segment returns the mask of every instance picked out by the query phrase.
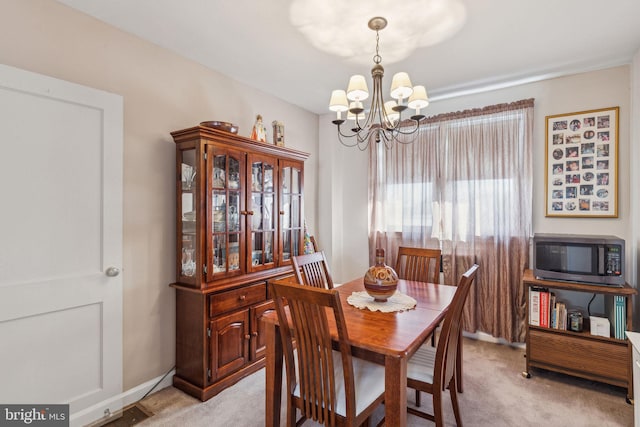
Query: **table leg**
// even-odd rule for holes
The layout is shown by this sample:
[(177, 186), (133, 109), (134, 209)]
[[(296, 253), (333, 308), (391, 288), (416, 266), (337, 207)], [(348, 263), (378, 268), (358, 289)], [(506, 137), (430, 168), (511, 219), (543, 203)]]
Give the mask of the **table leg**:
[(281, 407), (282, 385), (283, 352), (279, 329), (275, 324), (265, 322), (265, 338), (266, 342), (265, 359), (266, 366), (265, 370), (266, 378), (266, 392), (265, 400), (266, 404), (265, 411), (265, 426), (270, 427), (280, 427), (280, 421)]
[(404, 427), (407, 423), (406, 398), (407, 382), (407, 357), (401, 357), (385, 356), (385, 425), (392, 427)]

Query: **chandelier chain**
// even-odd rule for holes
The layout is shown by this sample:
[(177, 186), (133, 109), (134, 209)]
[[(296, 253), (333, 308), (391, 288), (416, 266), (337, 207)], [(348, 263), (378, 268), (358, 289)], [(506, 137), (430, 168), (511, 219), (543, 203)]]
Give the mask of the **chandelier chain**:
[(374, 63), (379, 64), (381, 63), (381, 57), (379, 54), (379, 30), (376, 30), (376, 53), (373, 58), (374, 62)]

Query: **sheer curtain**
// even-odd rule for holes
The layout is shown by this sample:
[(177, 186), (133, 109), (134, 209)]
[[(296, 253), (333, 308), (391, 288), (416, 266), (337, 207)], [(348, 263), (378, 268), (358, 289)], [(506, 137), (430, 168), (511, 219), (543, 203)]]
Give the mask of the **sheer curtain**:
[(469, 296), (464, 315), (465, 330), (482, 331), (511, 342), (522, 342), (525, 336), (525, 293), (521, 285), (523, 269), (528, 265), (529, 239), (531, 232), (532, 171), (531, 162), (533, 114), (533, 99), (432, 117), (425, 120), (413, 144), (397, 144), (389, 151), (379, 144), (370, 147), (369, 202), (370, 213), (369, 240), (371, 262), (376, 247), (385, 249), (387, 263), (394, 266), (398, 245), (442, 249), (445, 284), (456, 284), (458, 279), (474, 262), (481, 265), (476, 284)]

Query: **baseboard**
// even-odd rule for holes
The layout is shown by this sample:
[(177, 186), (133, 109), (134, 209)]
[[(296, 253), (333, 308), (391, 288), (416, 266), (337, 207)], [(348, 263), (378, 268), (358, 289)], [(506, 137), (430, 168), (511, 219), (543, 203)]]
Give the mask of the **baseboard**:
[(482, 341), (511, 346), (512, 347), (525, 349), (525, 343), (511, 343), (506, 340), (502, 338), (496, 338), (489, 334), (482, 332), (471, 333), (463, 330), (463, 336), (466, 337)]
[(102, 425), (112, 420), (121, 413), (122, 409), (140, 400), (153, 388), (154, 392), (172, 385), (172, 378), (175, 373), (175, 369), (166, 374), (159, 376), (137, 386), (124, 392), (76, 413), (70, 415), (70, 427), (90, 426), (95, 427)]

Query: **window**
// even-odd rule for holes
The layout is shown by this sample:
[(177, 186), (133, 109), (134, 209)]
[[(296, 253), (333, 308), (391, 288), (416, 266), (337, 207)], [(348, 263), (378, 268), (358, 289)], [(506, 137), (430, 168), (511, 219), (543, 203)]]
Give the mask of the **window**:
[[(483, 325), (485, 332), (512, 341), (520, 341), (519, 334), (525, 328), (517, 328), (511, 319), (516, 315), (511, 310), (520, 305), (518, 289), (522, 272), (528, 261), (528, 241), (531, 231), (532, 176), (531, 171), (531, 145), (533, 110), (533, 99), (431, 118), (420, 129), (414, 144), (397, 144), (388, 151), (380, 144), (372, 144), (370, 151), (371, 176), (369, 189), (370, 213), (370, 260), (376, 248), (386, 249), (387, 263), (394, 265), (398, 246), (440, 247), (451, 271), (445, 271), (445, 283), (455, 283), (458, 275), (480, 259), (481, 269), (479, 281), (495, 300), (481, 303), (482, 311), (473, 316), (473, 325)], [(495, 309), (496, 305), (505, 306), (504, 295), (511, 300), (508, 310)]]

